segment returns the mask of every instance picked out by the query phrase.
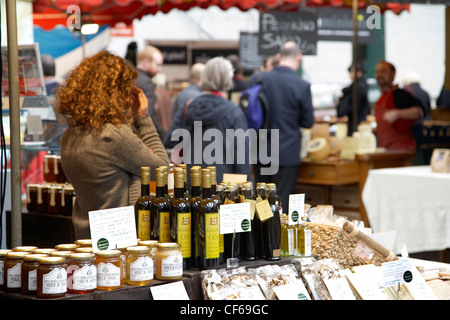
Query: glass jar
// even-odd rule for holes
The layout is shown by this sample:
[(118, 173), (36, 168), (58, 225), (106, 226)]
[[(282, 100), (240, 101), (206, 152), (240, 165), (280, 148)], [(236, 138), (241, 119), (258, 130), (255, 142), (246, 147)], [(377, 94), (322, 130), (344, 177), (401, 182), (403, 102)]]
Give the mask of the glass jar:
[(75, 243), (78, 247), (92, 247), (92, 240), (90, 239), (78, 239), (80, 240), (76, 240)]
[(164, 243), (158, 243), (156, 253), (156, 271), (155, 275), (156, 279), (161, 280), (177, 280), (181, 278), (183, 273), (183, 259), (180, 244), (176, 243), (166, 242)]
[(50, 257), (44, 257), (39, 259), (39, 265), (37, 271), (37, 298), (55, 298), (62, 297), (66, 294), (67, 290), (67, 269), (66, 258), (61, 257), (48, 256)]
[(153, 273), (155, 276), (156, 270), (156, 247), (158, 243), (158, 241), (156, 240), (139, 240), (138, 243), (138, 245), (142, 246), (146, 246), (150, 248), (150, 252), (153, 260)]
[(67, 181), (66, 178), (62, 165), (61, 156), (57, 155), (54, 158), (55, 164), (53, 168), (54, 172), (54, 179), (56, 183), (60, 183), (62, 184), (66, 182)]
[(13, 248), (13, 251), (18, 252), (26, 252), (31, 253), (35, 251), (35, 250), (39, 248), (35, 246), (20, 246)]
[(69, 258), (73, 251), (62, 251), (56, 250), (52, 252), (51, 251), (50, 256), (55, 257), (64, 257), (62, 258), (66, 259), (66, 263), (68, 263)]
[(69, 261), (67, 271), (68, 283), (67, 281), (68, 292), (72, 293), (81, 294), (92, 292), (97, 288), (97, 269), (94, 263), (94, 254), (90, 253), (72, 253), (69, 258)]
[(121, 250), (106, 250), (104, 251), (100, 251), (95, 253), (95, 263), (97, 270), (97, 289), (101, 290), (105, 290), (109, 291), (120, 288), (122, 285), (122, 281), (123, 273), (122, 269)]
[(36, 254), (32, 253), (34, 254), (29, 254), (24, 256), (22, 265), (21, 266), (21, 293), (25, 295), (31, 295), (36, 294), (37, 290), (37, 271), (39, 263), (39, 258), (46, 257), (49, 255), (45, 254)]
[(8, 252), (12, 252), (12, 250), (10, 249), (0, 249), (0, 290), (4, 290), (5, 284), (5, 263), (6, 255)]
[(71, 216), (75, 199), (75, 192), (73, 187), (71, 186), (64, 186), (62, 192), (62, 201), (61, 205), (62, 209), (62, 214), (65, 216)]
[(74, 252), (77, 253), (88, 253), (93, 254), (93, 248), (91, 247), (80, 247), (76, 248)]
[(43, 254), (50, 255), (52, 251), (53, 252), (57, 250), (54, 248), (38, 248), (36, 249), (31, 253), (36, 254)]
[(78, 245), (74, 243), (71, 243), (67, 244), (60, 244), (55, 246), (55, 248), (59, 251), (75, 251), (75, 250), (78, 246)]
[(48, 208), (47, 205), (48, 195), (49, 189), (49, 185), (47, 184), (41, 184), (43, 185), (39, 185), (38, 189), (37, 202), (36, 211), (39, 213), (47, 213)]
[(63, 189), (61, 185), (53, 185), (49, 187), (47, 197), (47, 209), (48, 213), (55, 214), (62, 214), (62, 191)]
[(27, 207), (28, 212), (36, 212), (37, 210), (37, 203), (38, 191), (39, 185), (37, 184), (28, 184), (26, 187)]
[(148, 284), (153, 280), (153, 260), (150, 252), (150, 248), (146, 246), (133, 246), (127, 248), (126, 255), (126, 280), (127, 284), (140, 286)]
[(11, 251), (6, 254), (4, 266), (5, 287), (4, 288), (6, 292), (20, 292), (21, 288), (21, 266), (23, 262), (23, 256), (31, 254), (28, 252), (19, 252)]
[(43, 161), (44, 177), (44, 181), (48, 183), (54, 183), (55, 181), (55, 166), (57, 169), (57, 163), (56, 156), (54, 155), (45, 155)]

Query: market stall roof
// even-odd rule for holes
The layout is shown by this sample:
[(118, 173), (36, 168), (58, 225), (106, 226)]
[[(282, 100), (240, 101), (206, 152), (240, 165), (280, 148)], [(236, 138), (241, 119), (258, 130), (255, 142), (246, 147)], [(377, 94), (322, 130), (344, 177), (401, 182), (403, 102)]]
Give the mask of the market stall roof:
[[(273, 10), (284, 11), (295, 11), (302, 6), (319, 6), (352, 7), (352, 0), (240, 0), (143, 0), (139, 1), (135, 0), (35, 0), (33, 3), (33, 14), (34, 24), (48, 31), (58, 25), (67, 25), (68, 17), (74, 12), (69, 8), (79, 8), (82, 19), (102, 25), (109, 25), (113, 26), (120, 21), (129, 24), (135, 19), (141, 19), (143, 16), (160, 12), (166, 13), (175, 8), (181, 10), (186, 11), (193, 7), (207, 8), (211, 6), (216, 6), (224, 10), (235, 7), (243, 11), (251, 9), (256, 9), (262, 12)], [(379, 5), (381, 11), (391, 10), (397, 14), (404, 10), (409, 10), (409, 4), (395, 4), (387, 3)], [(362, 7), (374, 4), (376, 0), (359, 0), (357, 6)]]

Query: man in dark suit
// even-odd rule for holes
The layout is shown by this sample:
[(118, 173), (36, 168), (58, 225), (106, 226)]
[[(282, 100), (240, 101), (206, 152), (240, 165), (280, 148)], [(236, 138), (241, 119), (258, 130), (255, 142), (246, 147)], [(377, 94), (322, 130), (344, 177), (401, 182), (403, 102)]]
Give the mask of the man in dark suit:
[[(300, 163), (301, 133), (299, 128), (309, 128), (313, 126), (314, 120), (310, 84), (303, 80), (296, 72), (300, 66), (302, 57), (301, 51), (296, 43), (290, 41), (283, 44), (278, 55), (279, 64), (271, 71), (264, 73), (262, 83), (262, 88), (267, 98), (269, 106), (269, 134), (273, 134), (274, 130), (278, 130), (279, 138), (279, 153), (277, 160), (279, 161), (278, 172), (271, 175), (263, 175), (261, 169), (265, 167), (263, 163), (259, 163), (256, 167), (255, 173), (257, 182), (275, 182), (277, 187), (277, 192), (280, 197), (282, 202), (283, 212), (288, 212), (289, 193), (293, 193)], [(271, 144), (267, 144), (268, 152), (271, 152)], [(272, 160), (275, 156), (271, 154)]]

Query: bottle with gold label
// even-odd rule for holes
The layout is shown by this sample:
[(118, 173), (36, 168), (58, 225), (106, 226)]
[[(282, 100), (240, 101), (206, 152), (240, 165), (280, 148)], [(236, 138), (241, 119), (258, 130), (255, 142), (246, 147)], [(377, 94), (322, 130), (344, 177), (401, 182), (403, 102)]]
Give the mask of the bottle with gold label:
[(310, 257), (311, 255), (311, 231), (308, 225), (307, 224), (307, 218), (304, 214), (301, 219), (301, 223), (298, 229), (297, 230), (297, 239), (298, 243), (297, 246), (298, 256), (303, 257)]
[[(207, 168), (211, 170), (211, 192), (212, 196), (211, 197), (216, 203), (219, 209), (219, 218), (220, 216), (220, 207), (223, 203), (221, 198), (218, 193), (217, 183), (216, 172), (217, 171), (215, 166), (208, 166)], [(219, 263), (223, 263), (225, 260), (225, 245), (224, 236), (223, 234), (219, 234), (219, 254), (220, 256)]]
[(211, 198), (212, 194), (211, 189), (211, 180), (210, 169), (202, 169), (202, 199), (199, 206), (199, 219), (198, 223), (199, 229), (199, 269), (216, 269), (218, 268), (220, 256), (219, 251), (219, 217), (218, 208), (216, 202)]
[(163, 169), (160, 167), (155, 169), (156, 173), (156, 192), (155, 196), (152, 201), (150, 208), (150, 240), (156, 240), (160, 242), (170, 242), (170, 224), (169, 207), (169, 203), (165, 196), (165, 184), (164, 173)]
[(136, 226), (137, 238), (144, 240), (150, 240), (150, 208), (152, 200), (150, 193), (150, 167), (141, 167), (141, 194), (134, 205)]
[(201, 199), (201, 166), (193, 166), (190, 170), (190, 191), (189, 204), (191, 215), (192, 233), (191, 240), (193, 251), (192, 267), (198, 267), (199, 250), (198, 247), (199, 241), (198, 234), (199, 236), (198, 227), (198, 209)]
[(273, 183), (267, 183), (268, 195), (268, 199), (273, 215), (272, 217), (262, 222), (262, 229), (265, 248), (265, 259), (271, 261), (280, 260), (281, 256), (281, 222), (280, 215), (278, 207), (276, 203), (276, 185)]
[(180, 244), (183, 258), (183, 269), (186, 270), (192, 268), (192, 257), (193, 251), (191, 239), (192, 239), (192, 225), (191, 214), (188, 202), (185, 197), (184, 176), (184, 170), (181, 166), (174, 169), (174, 195), (171, 200), (170, 205), (170, 241)]

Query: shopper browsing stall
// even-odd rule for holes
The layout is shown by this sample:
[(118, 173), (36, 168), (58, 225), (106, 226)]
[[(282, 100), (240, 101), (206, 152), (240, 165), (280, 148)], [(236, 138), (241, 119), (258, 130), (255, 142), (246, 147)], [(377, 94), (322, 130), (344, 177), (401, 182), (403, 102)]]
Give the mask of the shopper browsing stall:
[(167, 156), (148, 111), (148, 101), (143, 92), (134, 85), (138, 73), (127, 61), (106, 51), (101, 52), (82, 61), (80, 65), (73, 70), (57, 93), (57, 104), (60, 112), (67, 119), (68, 127), (61, 139), (61, 157), (65, 174), (74, 187), (77, 196), (73, 211), (73, 221), (77, 238), (90, 238), (88, 215), (88, 211), (125, 206), (134, 204), (140, 193), (140, 167), (149, 165), (153, 175), (156, 167), (168, 164)]

